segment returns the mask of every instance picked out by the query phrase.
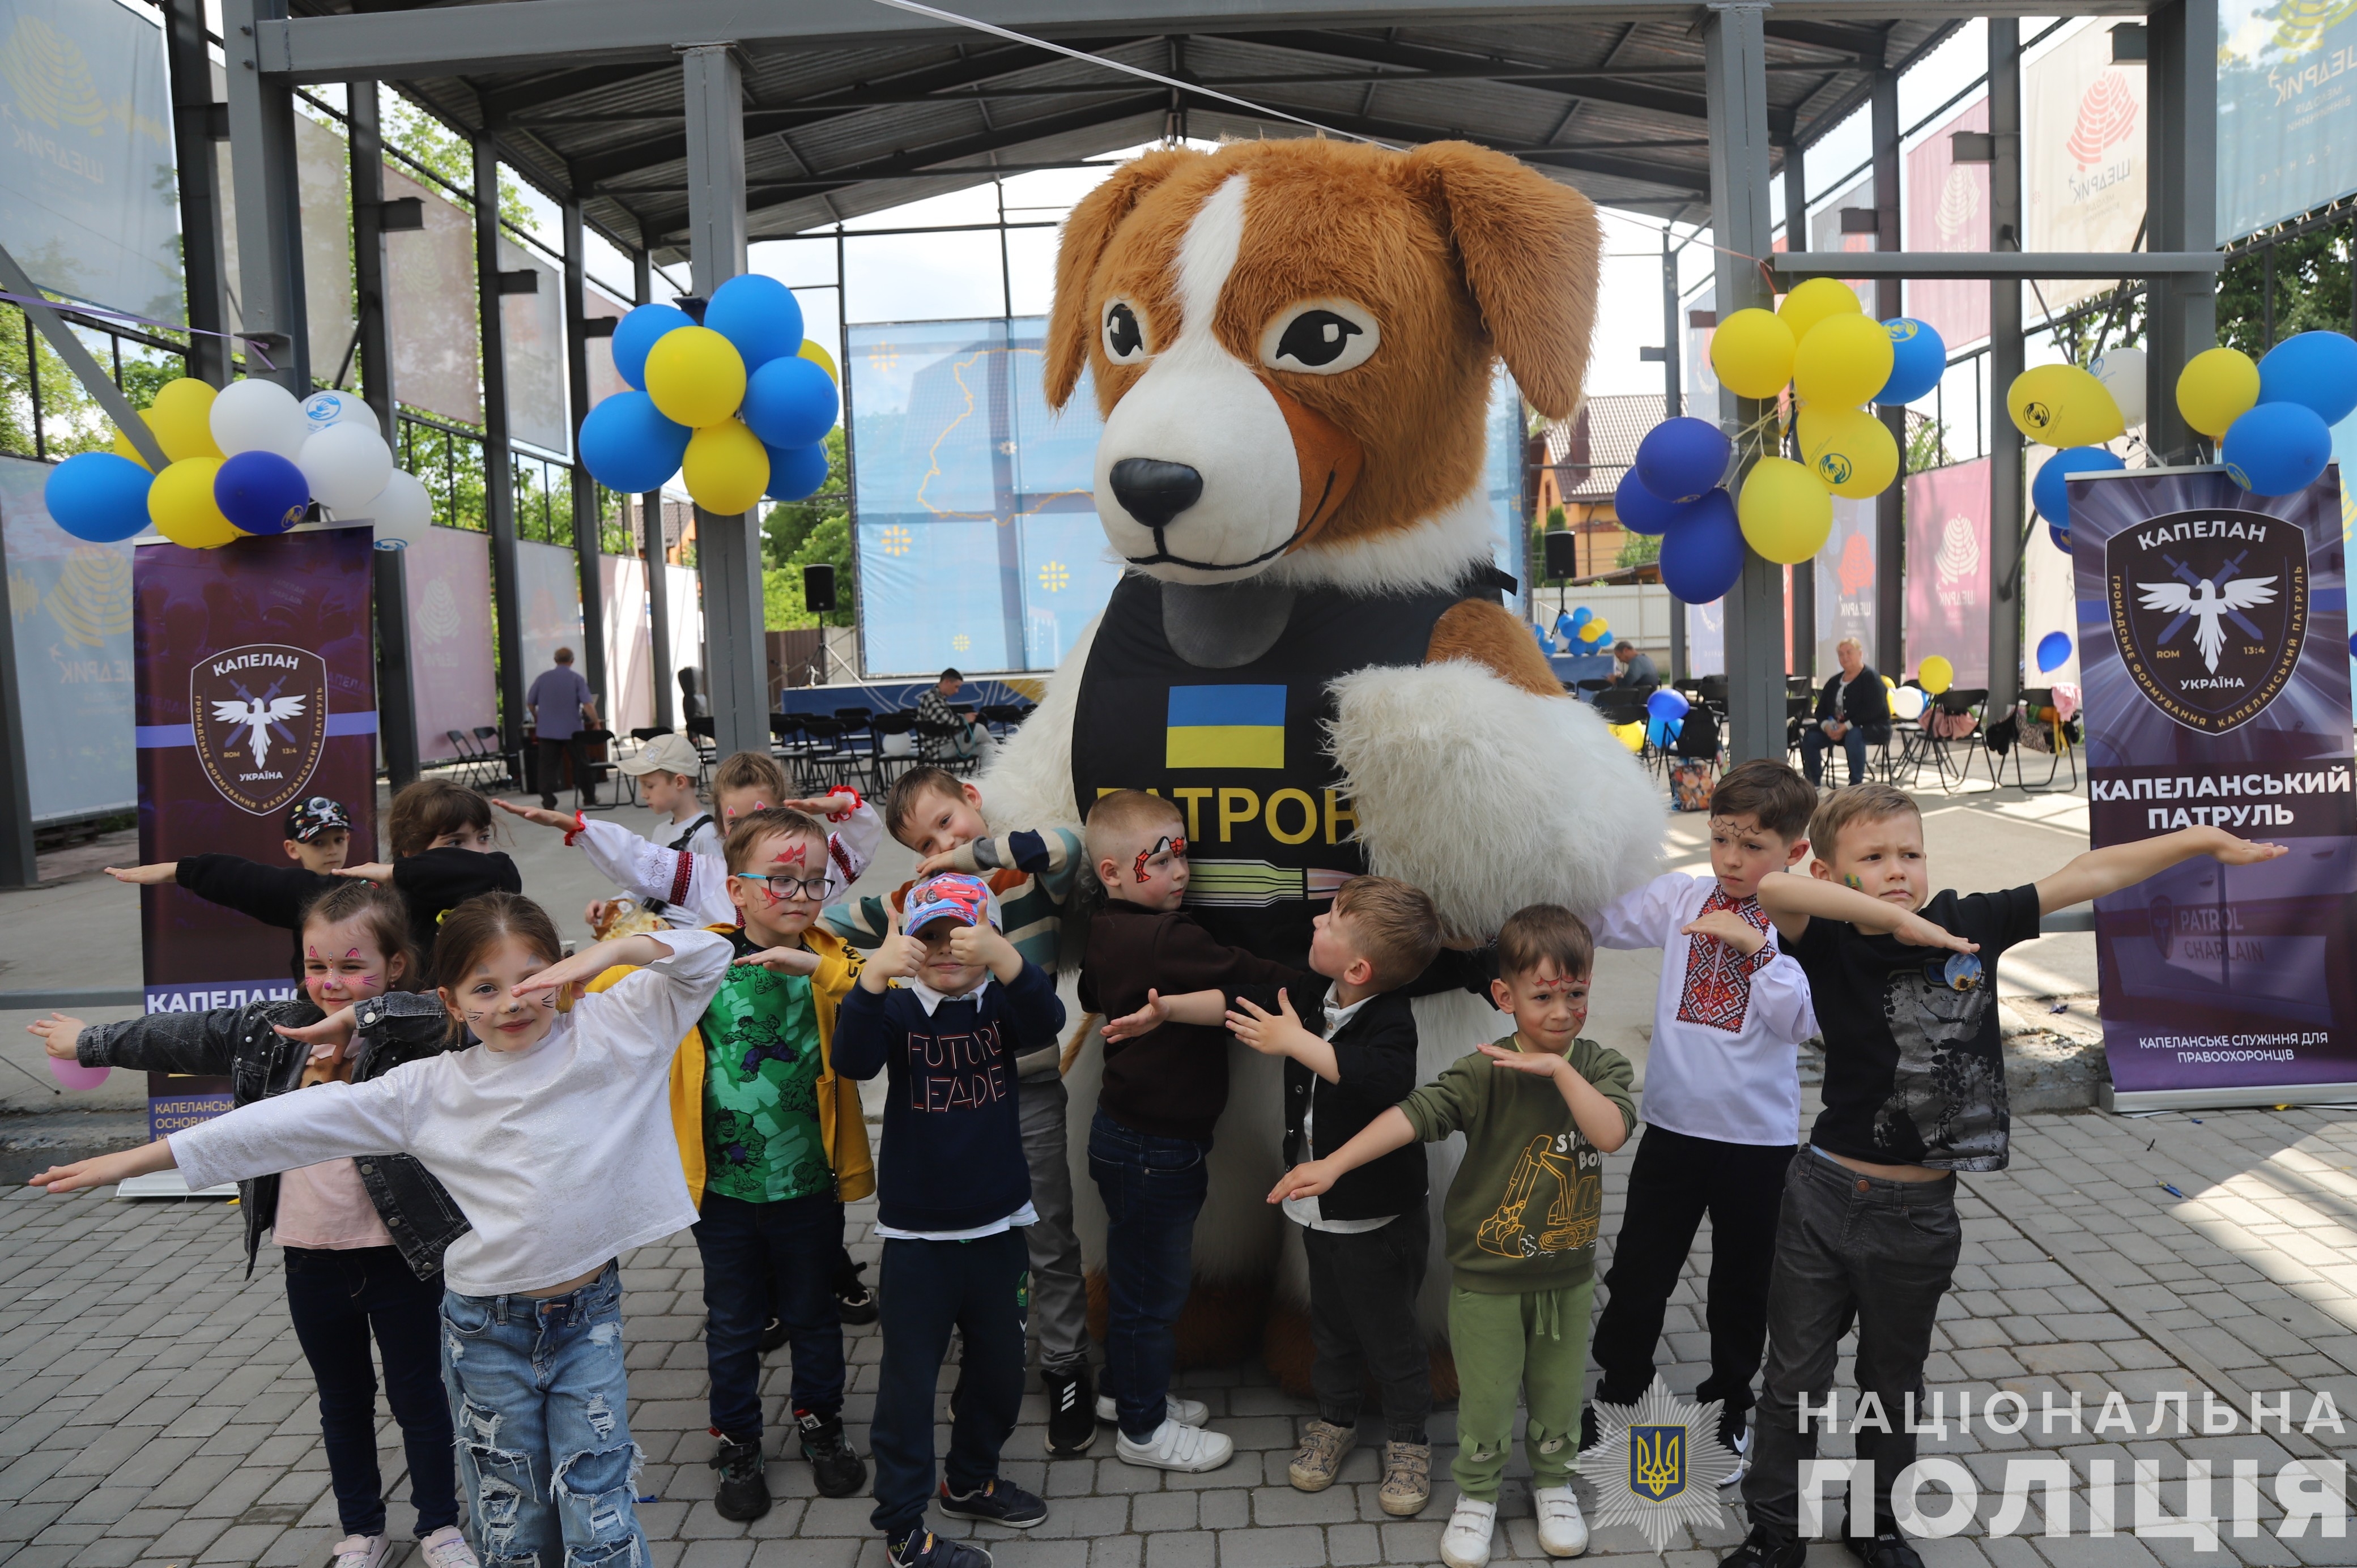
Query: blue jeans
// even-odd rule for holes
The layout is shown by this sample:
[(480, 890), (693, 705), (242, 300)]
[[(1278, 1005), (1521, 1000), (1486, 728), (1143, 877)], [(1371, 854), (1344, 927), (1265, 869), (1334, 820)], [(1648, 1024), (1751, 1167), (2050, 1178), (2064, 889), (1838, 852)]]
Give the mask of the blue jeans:
[(633, 1488), (642, 1456), (629, 1432), (619, 1268), (610, 1262), (594, 1282), (557, 1297), (444, 1295), (443, 1306), (445, 1387), (457, 1426), (460, 1477), (470, 1500), (470, 1540), (486, 1568), (537, 1568), (561, 1562), (567, 1568), (646, 1568), (649, 1549), (635, 1516)]
[(1088, 1165), (1107, 1212), (1105, 1264), (1109, 1293), (1105, 1381), (1116, 1402), (1119, 1430), (1134, 1441), (1146, 1442), (1162, 1423), (1175, 1360), (1175, 1326), (1191, 1286), (1191, 1234), (1207, 1193), (1210, 1141), (1154, 1137), (1125, 1128), (1099, 1109), (1092, 1122)]
[(370, 1351), (371, 1330), (384, 1366), (384, 1393), (403, 1435), (420, 1538), (457, 1521), (449, 1408), (440, 1387), (436, 1324), (443, 1290), (438, 1277), (421, 1281), (393, 1246), (344, 1250), (284, 1248), (289, 1316), (318, 1390), (321, 1431), (342, 1530), (358, 1536), (386, 1533), (386, 1512), (377, 1446), (375, 1375)]
[(892, 1542), (920, 1528), (934, 1488), (934, 1411), (939, 1378), (953, 1326), (962, 1337), (961, 1362), (951, 1401), (951, 1441), (943, 1476), (952, 1493), (968, 1494), (997, 1477), (1002, 1446), (1017, 1423), (1025, 1380), (1028, 1248), (1024, 1234), (1013, 1230), (964, 1242), (886, 1239), (877, 1285), (883, 1348), (870, 1442), (875, 1466), (873, 1524)]
[(839, 1412), (845, 1394), (845, 1356), (840, 1318), (831, 1286), (844, 1233), (844, 1209), (832, 1190), (766, 1204), (743, 1201), (706, 1189), (694, 1231), (704, 1268), (711, 1424), (733, 1441), (759, 1441), (763, 1430), (759, 1341), (772, 1311), (789, 1330), (792, 1359), (792, 1409), (830, 1416)]
[(1823, 783), (1826, 751), (1838, 745), (1847, 758), (1849, 784), (1855, 785), (1865, 780), (1868, 746), (1878, 746), (1889, 738), (1888, 725), (1850, 724), (1838, 742), (1825, 736), (1820, 721), (1812, 718), (1803, 727), (1800, 739), (1803, 775), (1812, 785)]

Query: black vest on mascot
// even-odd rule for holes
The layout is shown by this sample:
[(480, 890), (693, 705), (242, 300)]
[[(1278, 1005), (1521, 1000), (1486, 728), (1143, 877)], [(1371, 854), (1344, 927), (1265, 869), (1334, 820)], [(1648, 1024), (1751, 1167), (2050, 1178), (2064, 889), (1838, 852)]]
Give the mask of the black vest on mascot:
[(1372, 666), (1421, 665), (1437, 622), (1451, 606), (1466, 598), (1496, 599), (1514, 580), (1483, 566), (1452, 588), (1372, 597), (1329, 588), (1296, 589), (1283, 629), (1261, 655), (1228, 668), (1191, 664), (1174, 649), (1165, 626), (1162, 582), (1132, 573), (1120, 579), (1103, 615), (1082, 681), (1071, 736), (1075, 799), (1083, 808), (1113, 789), (1144, 789), (1176, 802), (1185, 817), (1191, 876), (1185, 907), (1218, 940), (1279, 961), (1305, 967), (1313, 918), (1346, 880), (1367, 871), (1354, 813), (1327, 745), (1326, 724), (1335, 716), (1329, 684), (1341, 675)]

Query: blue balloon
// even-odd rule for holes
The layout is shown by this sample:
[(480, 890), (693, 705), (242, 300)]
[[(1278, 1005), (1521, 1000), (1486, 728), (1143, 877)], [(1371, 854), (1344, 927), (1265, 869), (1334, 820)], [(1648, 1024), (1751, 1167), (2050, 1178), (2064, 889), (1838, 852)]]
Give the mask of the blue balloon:
[(1938, 385), (1946, 368), (1946, 351), (1943, 339), (1931, 326), (1916, 318), (1896, 317), (1884, 322), (1893, 348), (1893, 367), (1889, 377), (1872, 401), (1880, 405), (1904, 405), (1926, 394)]
[(1694, 605), (1720, 599), (1739, 579), (1745, 558), (1745, 544), (1734, 501), (1723, 489), (1707, 492), (1663, 538), (1659, 563), (1662, 581), (1679, 600)]
[(1681, 503), (1663, 500), (1642, 482), (1634, 466), (1625, 472), (1616, 489), (1615, 510), (1618, 521), (1630, 532), (1651, 535), (1661, 534), (1692, 510), (1693, 502)]
[(2229, 428), (2222, 445), (2222, 456), (2230, 479), (2253, 495), (2273, 497), (2291, 494), (2308, 488), (2322, 474), (2331, 456), (2331, 433), (2321, 417), (2312, 409), (2298, 402), (2263, 403), (2242, 414)]
[(1689, 702), (1682, 693), (1672, 688), (1663, 687), (1655, 689), (1648, 697), (1646, 705), (1649, 713), (1656, 721), (1682, 720), (1689, 710)]
[(643, 390), (645, 358), (657, 340), (675, 328), (696, 324), (687, 313), (669, 304), (646, 304), (630, 310), (617, 324), (610, 341), (611, 355), (617, 374), (631, 388)]
[(737, 349), (748, 372), (780, 359), (798, 356), (804, 339), (803, 314), (789, 287), (764, 274), (748, 274), (728, 280), (715, 289), (705, 311), (702, 324), (727, 338)]
[(596, 405), (582, 424), (579, 441), (582, 461), (597, 481), (610, 489), (628, 494), (642, 494), (657, 489), (678, 471), (693, 431), (662, 416), (647, 392), (637, 391), (611, 395)]
[(2315, 330), (2297, 334), (2271, 349), (2260, 360), (2260, 404), (2288, 402), (2309, 408), (2328, 425), (2337, 424), (2357, 409), (2357, 342), (2341, 332)]
[(111, 452), (87, 452), (68, 457), (50, 472), (45, 484), (44, 503), (52, 520), (70, 536), (91, 542), (113, 542), (134, 537), (150, 523), (145, 499), (154, 476), (139, 464)]
[(828, 459), (823, 446), (816, 444), (791, 448), (769, 447), (772, 473), (766, 493), (772, 500), (788, 501), (802, 499), (816, 491), (825, 483), (829, 474)]
[(2037, 663), (2040, 673), (2048, 673), (2062, 666), (2071, 658), (2072, 647), (2070, 637), (2057, 630), (2045, 635), (2039, 642), (2036, 651)]
[(1732, 442), (1716, 425), (1697, 418), (1684, 416), (1663, 421), (1646, 433), (1638, 448), (1633, 469), (1644, 488), (1659, 498), (1674, 502), (1693, 502), (1721, 482), (1733, 454)]
[(2066, 480), (2072, 474), (2124, 469), (2124, 460), (2104, 448), (2095, 446), (2078, 446), (2061, 450), (2045, 463), (2032, 482), (2032, 501), (2039, 514), (2051, 524), (2067, 530), (2070, 522)]
[(1591, 607), (1583, 605), (1571, 611), (1568, 619), (1575, 629), (1586, 627), (1595, 618)]
[(2050, 538), (2056, 548), (2067, 555), (2072, 553), (2072, 545), (2069, 531), (2050, 521), (2049, 525)]
[(215, 502), (228, 521), (248, 534), (282, 533), (302, 521), (310, 500), (308, 484), (299, 467), (292, 461), (271, 451), (254, 450), (230, 456), (216, 475), (213, 487)]
[(819, 364), (794, 355), (771, 360), (751, 372), (738, 414), (748, 427), (766, 445), (778, 447), (800, 447), (820, 441), (834, 424), (839, 409), (839, 397), (834, 382)]

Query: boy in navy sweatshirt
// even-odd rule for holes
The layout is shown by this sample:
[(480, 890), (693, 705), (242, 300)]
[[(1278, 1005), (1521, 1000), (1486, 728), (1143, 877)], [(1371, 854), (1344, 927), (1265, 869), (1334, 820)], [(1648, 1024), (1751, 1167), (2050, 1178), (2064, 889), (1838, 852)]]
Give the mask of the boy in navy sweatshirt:
[(964, 1342), (940, 1503), (944, 1515), (1024, 1529), (1045, 1520), (1045, 1502), (998, 1477), (999, 1452), (1016, 1423), (1023, 1388), (1028, 1251), (1021, 1230), (1035, 1221), (1020, 1132), (1015, 1063), (1021, 1041), (1055, 1037), (1065, 1016), (1050, 979), (1005, 939), (996, 899), (982, 878), (943, 872), (908, 889), (904, 929), (899, 918), (839, 1010), (834, 1042), (834, 1070), (855, 1079), (888, 1073), (877, 1233), (884, 1242), (879, 1284), (884, 1353), (870, 1438), (876, 1474), (872, 1521), (883, 1533), (895, 1568), (989, 1568), (988, 1552), (922, 1528), (933, 1485), (933, 1401), (952, 1326)]

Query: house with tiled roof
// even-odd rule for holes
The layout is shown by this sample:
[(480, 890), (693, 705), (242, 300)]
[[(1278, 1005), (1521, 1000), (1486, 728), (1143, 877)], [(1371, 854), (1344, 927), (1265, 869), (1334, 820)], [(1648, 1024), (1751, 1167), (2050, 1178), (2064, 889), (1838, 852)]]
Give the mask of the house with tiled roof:
[(1579, 576), (1613, 570), (1630, 533), (1618, 522), (1613, 502), (1618, 485), (1632, 462), (1640, 440), (1663, 417), (1664, 399), (1659, 394), (1613, 394), (1587, 397), (1570, 418), (1550, 423), (1544, 433), (1544, 458), (1535, 483), (1534, 523), (1548, 527), (1553, 508), (1563, 508), (1563, 526), (1576, 536)]

